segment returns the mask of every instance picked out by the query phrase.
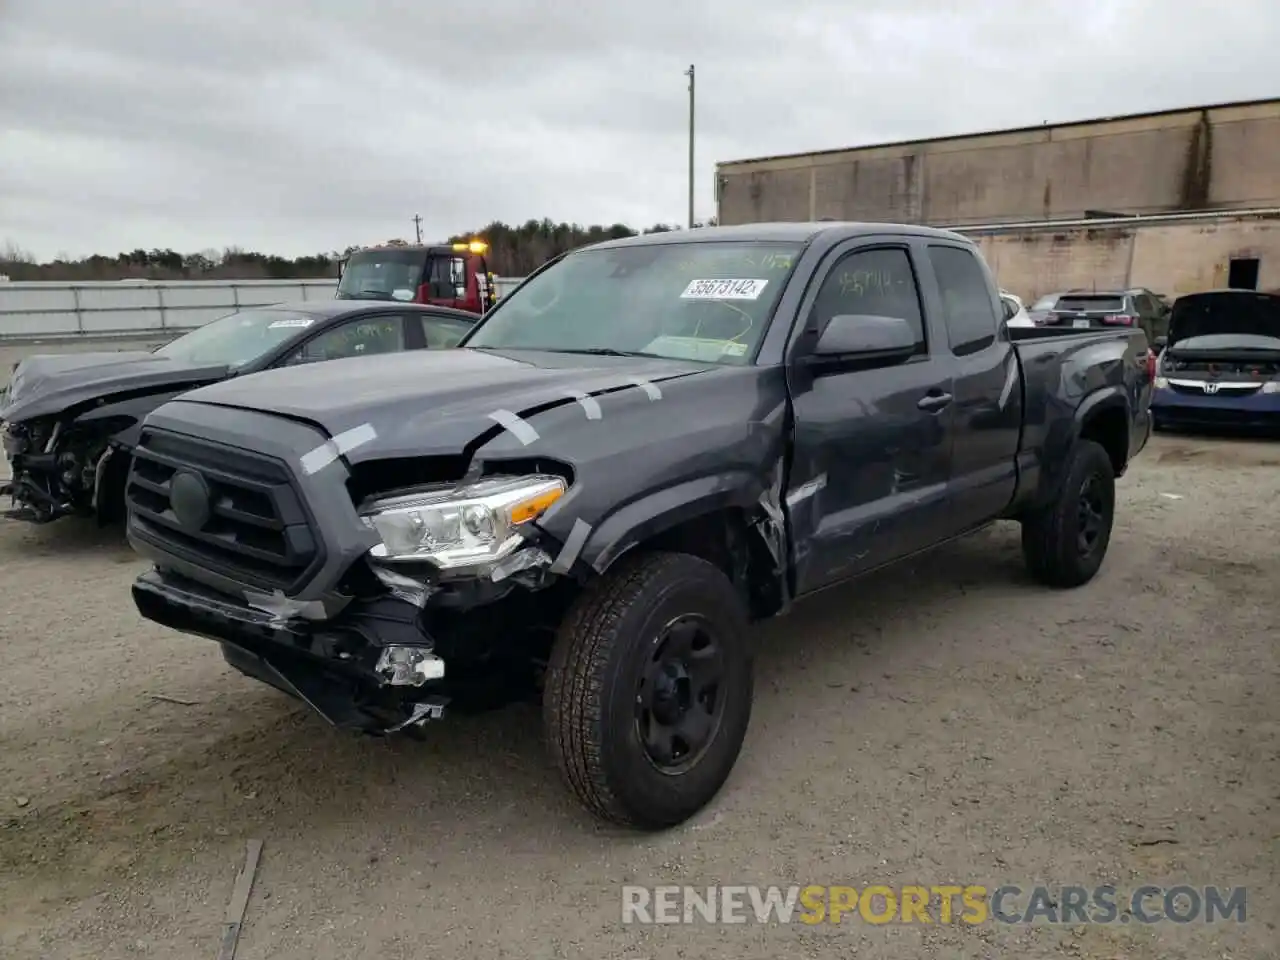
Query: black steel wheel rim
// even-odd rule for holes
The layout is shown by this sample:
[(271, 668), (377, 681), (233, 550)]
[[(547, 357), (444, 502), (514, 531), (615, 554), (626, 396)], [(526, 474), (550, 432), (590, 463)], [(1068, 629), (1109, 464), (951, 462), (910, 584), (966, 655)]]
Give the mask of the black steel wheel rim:
[(637, 683), (635, 702), (635, 726), (637, 737), (649, 762), (662, 773), (674, 775), (683, 773), (696, 764), (714, 740), (722, 720), (725, 703), (726, 661), (724, 645), (717, 631), (709, 621), (699, 615), (682, 615), (671, 620), (658, 632), (649, 647)]
[(1095, 473), (1087, 478), (1081, 487), (1078, 503), (1078, 551), (1082, 557), (1088, 557), (1097, 549), (1103, 537), (1106, 525), (1104, 500), (1101, 481)]

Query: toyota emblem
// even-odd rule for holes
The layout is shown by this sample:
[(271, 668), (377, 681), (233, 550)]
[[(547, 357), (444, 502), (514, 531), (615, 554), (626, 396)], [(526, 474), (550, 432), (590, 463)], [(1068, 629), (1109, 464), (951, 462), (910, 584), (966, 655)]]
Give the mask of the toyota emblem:
[(1204, 394), (1216, 394), (1220, 388), (1220, 384), (1215, 382), (1207, 382), (1203, 384)]

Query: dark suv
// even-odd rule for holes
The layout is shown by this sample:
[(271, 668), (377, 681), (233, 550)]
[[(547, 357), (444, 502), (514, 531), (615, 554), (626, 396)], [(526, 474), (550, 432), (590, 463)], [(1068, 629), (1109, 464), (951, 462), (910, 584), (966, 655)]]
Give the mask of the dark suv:
[(1071, 327), (1090, 329), (1118, 326), (1137, 326), (1142, 328), (1150, 341), (1166, 333), (1170, 306), (1162, 296), (1144, 288), (1132, 288), (1118, 291), (1094, 291), (1074, 290), (1061, 294), (1052, 308), (1039, 324), (1046, 326)]

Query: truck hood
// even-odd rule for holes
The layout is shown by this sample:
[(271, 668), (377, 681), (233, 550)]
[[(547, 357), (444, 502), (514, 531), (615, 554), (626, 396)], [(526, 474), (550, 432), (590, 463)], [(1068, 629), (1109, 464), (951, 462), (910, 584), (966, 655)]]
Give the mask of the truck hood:
[(458, 348), (439, 351), (417, 351), (362, 358), (350, 358), (257, 373), (185, 393), (180, 401), (264, 412), (315, 425), (333, 438), (358, 428), (365, 433), (371, 426), (378, 439), (361, 448), (359, 458), (407, 455), (456, 454), (481, 435), (500, 426), (506, 412), (519, 416), (617, 390), (653, 391), (664, 381), (696, 375), (716, 368), (708, 364), (680, 360), (598, 356), (531, 351), (497, 351)]
[(129, 392), (165, 389), (186, 384), (196, 386), (227, 377), (230, 371), (226, 365), (203, 365), (179, 361), (144, 351), (113, 351), (109, 352), (28, 356), (15, 367), (6, 388), (0, 392), (0, 420), (15, 422), (62, 412), (85, 402)]
[(1280, 337), (1280, 295), (1246, 290), (1218, 290), (1191, 294), (1178, 298), (1173, 305), (1168, 328), (1168, 345), (1194, 337), (1223, 334)]

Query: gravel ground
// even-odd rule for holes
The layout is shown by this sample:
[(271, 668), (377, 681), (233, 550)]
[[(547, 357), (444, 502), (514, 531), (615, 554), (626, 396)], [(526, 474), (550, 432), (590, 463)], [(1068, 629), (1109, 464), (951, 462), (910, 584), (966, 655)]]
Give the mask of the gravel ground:
[[(456, 957), (728, 958), (831, 957), (1257, 959), (1280, 956), (1276, 885), (1280, 833), (1280, 675), (1273, 629), (1280, 618), (1280, 444), (1156, 437), (1121, 484), (1118, 523), (1108, 561), (1094, 584), (1059, 594), (1031, 585), (1022, 569), (1015, 527), (1000, 525), (907, 566), (823, 595), (761, 630), (757, 706), (747, 744), (727, 788), (697, 822), (662, 836), (634, 837), (599, 828), (566, 799), (545, 760), (534, 709), (523, 706), (439, 725), (426, 742), (355, 740), (333, 732), (296, 703), (227, 669), (213, 644), (154, 628), (135, 614), (126, 587), (143, 566), (117, 539), (74, 524), (35, 529), (0, 520), (5, 617), (0, 622), (0, 952), (5, 958), (213, 957), (246, 838), (266, 842), (237, 957), (241, 960)], [(868, 925), (622, 926), (620, 886), (624, 884), (1115, 884), (1124, 892), (1143, 883), (1248, 886), (1247, 923), (1050, 926)]]

